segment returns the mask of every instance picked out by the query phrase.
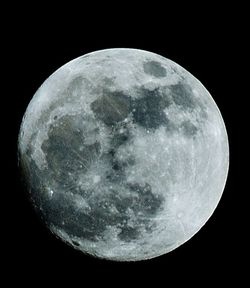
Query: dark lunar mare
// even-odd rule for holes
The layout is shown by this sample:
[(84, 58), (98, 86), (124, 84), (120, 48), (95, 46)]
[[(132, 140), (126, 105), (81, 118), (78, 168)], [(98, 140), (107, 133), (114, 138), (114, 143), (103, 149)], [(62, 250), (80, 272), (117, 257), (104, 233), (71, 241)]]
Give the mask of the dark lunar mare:
[[(153, 90), (146, 89), (144, 86), (134, 88), (137, 95), (136, 99), (130, 96), (121, 91), (112, 92), (105, 90), (102, 97), (92, 102), (91, 107), (94, 113), (95, 117), (105, 123), (109, 127), (117, 127), (117, 124), (121, 123), (130, 115), (132, 115), (133, 122), (146, 129), (154, 130), (164, 125), (168, 131), (174, 131), (181, 127), (187, 137), (193, 137), (197, 133), (198, 129), (194, 124), (189, 121), (185, 121), (178, 127), (168, 119), (164, 111), (168, 107), (173, 104), (181, 107), (180, 109), (192, 111), (194, 109), (198, 106), (200, 106), (205, 118), (205, 113), (201, 103), (195, 99), (191, 88), (188, 84), (181, 82), (174, 85), (166, 87), (159, 87)], [(113, 137), (118, 137), (117, 134)]]
[[(51, 199), (44, 189), (42, 178), (54, 182), (50, 173), (39, 170), (32, 159), (29, 163), (29, 171), (26, 170), (27, 175), (31, 175), (30, 179), (31, 197), (33, 203), (36, 204), (36, 209), (42, 217), (49, 227), (52, 223), (56, 227), (63, 230), (71, 236), (75, 236), (92, 241), (97, 241), (103, 238), (103, 233), (108, 226), (115, 226), (121, 229), (118, 237), (125, 242), (130, 242), (140, 236), (140, 227), (144, 227), (150, 233), (153, 223), (151, 220), (160, 210), (164, 201), (163, 197), (158, 196), (152, 193), (150, 184), (141, 185), (139, 184), (127, 185), (127, 188), (131, 190), (128, 196), (121, 195), (116, 189), (111, 189), (109, 195), (100, 194), (87, 202), (91, 209), (87, 212), (82, 210), (76, 209), (75, 205), (69, 192), (62, 191), (62, 193), (54, 193)], [(129, 214), (127, 213), (128, 209), (134, 214), (136, 219), (132, 226), (129, 224), (130, 218)], [(116, 211), (112, 212), (109, 208), (114, 206)], [(70, 192), (78, 194), (73, 190)]]
[(111, 165), (111, 168), (109, 172), (106, 176), (106, 177), (109, 181), (118, 183), (122, 183), (126, 181), (125, 173), (125, 169), (129, 166), (133, 166), (135, 160), (133, 156), (132, 155), (125, 160), (127, 161), (122, 161), (116, 157), (117, 150), (118, 150), (120, 146), (125, 145), (129, 142), (133, 140), (133, 138), (126, 123), (122, 122), (124, 123), (117, 123), (113, 128), (112, 126), (112, 130), (111, 134), (112, 136), (110, 144), (110, 148), (106, 154), (105, 152), (102, 156), (104, 159), (104, 161), (109, 161)]
[[(98, 142), (88, 145), (84, 144), (84, 131), (81, 131), (82, 116), (70, 116), (68, 115), (56, 120), (56, 124), (51, 127), (48, 133), (48, 139), (43, 142), (42, 147), (48, 166), (46, 169), (40, 170), (32, 158), (27, 157), (23, 155), (21, 165), (26, 175), (30, 175), (29, 180), (32, 201), (36, 206), (37, 210), (47, 224), (52, 225), (63, 230), (71, 236), (75, 236), (93, 241), (97, 241), (102, 238), (105, 230), (110, 226), (115, 226), (119, 228), (120, 232), (118, 236), (121, 240), (128, 242), (140, 237), (140, 229), (143, 225), (148, 232), (152, 227), (151, 219), (158, 213), (162, 206), (164, 199), (154, 194), (151, 187), (148, 183), (143, 184), (127, 184), (124, 173), (124, 169), (134, 164), (132, 157), (128, 162), (120, 162), (116, 157), (116, 152), (119, 147), (127, 143), (131, 138), (128, 128), (125, 123), (116, 124), (112, 129), (112, 135), (110, 149), (106, 155), (101, 153), (100, 143)], [(111, 167), (109, 176), (106, 180), (108, 185), (115, 183), (115, 187), (122, 185), (129, 191), (128, 195), (123, 195), (121, 191), (114, 189), (110, 189), (109, 193), (99, 193), (95, 195), (95, 191), (84, 191), (78, 184), (77, 180), (80, 173), (86, 173), (91, 164), (96, 161), (109, 161)], [(77, 209), (74, 197), (75, 193), (81, 195), (88, 202), (89, 210)], [(137, 217), (132, 226), (130, 223), (130, 216), (128, 213), (128, 208)], [(26, 155), (32, 155), (32, 147), (31, 145)], [(53, 195), (50, 194), (47, 187), (53, 191)], [(119, 133), (122, 127), (124, 133)], [(115, 207), (113, 212), (109, 207)]]
[(124, 120), (128, 115), (130, 111), (131, 103), (131, 98), (120, 91), (115, 92), (105, 91), (104, 89), (102, 97), (99, 98), (91, 103), (91, 108), (93, 111), (97, 119), (103, 121), (106, 125), (111, 126), (115, 125), (119, 122)]
[(157, 78), (161, 78), (166, 76), (167, 74), (166, 70), (159, 62), (155, 61), (148, 61), (143, 64), (143, 69), (145, 73), (153, 76)]
[(167, 125), (169, 121), (168, 120), (163, 110), (170, 105), (169, 98), (165, 95), (161, 93), (160, 89), (149, 90), (142, 87), (138, 90), (139, 98), (134, 100), (132, 106), (133, 120), (139, 125), (147, 129), (152, 129), (150, 128), (156, 129), (162, 125)]
[(197, 104), (195, 103), (193, 93), (191, 88), (188, 84), (180, 82), (178, 83), (170, 86), (171, 93), (173, 100), (175, 104), (181, 106), (183, 110), (189, 109), (193, 109), (195, 108)]
[[(44, 217), (46, 222), (64, 230), (70, 235), (93, 241), (97, 241), (102, 238), (105, 230), (110, 226), (115, 226), (120, 229), (119, 238), (127, 242), (140, 237), (140, 227), (144, 227), (148, 232), (152, 227), (152, 219), (160, 210), (164, 202), (163, 198), (153, 193), (151, 185), (147, 183), (142, 184), (136, 183), (127, 183), (125, 171), (134, 165), (135, 161), (132, 154), (126, 161), (119, 160), (116, 155), (119, 147), (133, 141), (132, 136), (125, 119), (131, 115), (134, 123), (146, 129), (154, 130), (164, 125), (168, 130), (174, 125), (166, 116), (163, 110), (174, 103), (184, 109), (193, 109), (196, 104), (193, 99), (191, 88), (185, 84), (179, 83), (170, 87), (170, 92), (166, 93), (163, 88), (151, 90), (141, 87), (136, 88), (137, 97), (133, 98), (120, 91), (111, 92), (106, 89), (100, 98), (91, 103), (91, 107), (97, 120), (102, 121), (110, 130), (110, 148), (106, 153), (101, 153), (101, 144), (97, 141), (91, 144), (85, 144), (85, 134), (90, 132), (94, 135), (99, 133), (98, 127), (86, 132), (86, 122), (92, 123), (96, 120), (80, 115), (72, 116), (68, 115), (55, 120), (55, 125), (51, 126), (48, 135), (48, 139), (43, 142), (42, 147), (49, 169), (40, 170), (32, 159), (25, 158), (23, 162), (23, 168), (30, 177), (30, 186), (32, 190), (31, 196)], [(114, 187), (107, 193), (103, 194), (88, 190), (84, 191), (77, 182), (81, 173), (86, 174), (92, 163), (103, 161), (111, 165), (105, 180), (107, 186), (122, 187), (130, 191), (129, 196), (124, 195)], [(184, 134), (189, 137), (195, 136), (198, 129), (189, 121), (184, 121), (181, 125)], [(74, 200), (73, 194), (79, 194), (88, 202), (89, 210), (77, 209)], [(156, 74), (161, 72), (156, 63), (152, 63), (144, 69)], [(42, 179), (47, 179), (46, 186), (51, 188), (55, 192), (51, 198), (47, 190), (45, 194), (45, 187)], [(76, 78), (74, 84), (69, 87), (68, 92), (81, 84), (82, 78)], [(136, 219), (131, 225), (128, 211), (134, 214)], [(33, 152), (28, 150), (27, 155)], [(116, 207), (112, 211), (111, 207)]]
[(129, 95), (125, 95), (124, 92), (119, 91), (115, 92), (104, 91), (102, 97), (96, 100), (91, 103), (91, 108), (94, 113), (96, 118), (100, 120), (110, 127), (113, 127), (127, 118), (131, 113), (135, 123), (147, 129), (151, 128), (156, 129), (162, 125), (167, 125), (168, 120), (163, 110), (170, 105), (170, 98), (159, 89), (149, 90), (143, 87), (135, 88), (135, 90), (138, 95), (138, 98), (133, 98)]

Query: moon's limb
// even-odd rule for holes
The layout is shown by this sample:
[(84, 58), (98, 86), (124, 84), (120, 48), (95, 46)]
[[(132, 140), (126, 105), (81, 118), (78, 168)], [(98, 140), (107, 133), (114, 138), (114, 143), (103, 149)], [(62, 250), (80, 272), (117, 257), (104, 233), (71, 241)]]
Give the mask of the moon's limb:
[(225, 185), (229, 162), (228, 140), (224, 123), (218, 108), (209, 93), (199, 81), (186, 70), (170, 60), (146, 51), (131, 49), (109, 49), (91, 53), (73, 60), (60, 68), (46, 80), (35, 94), (26, 111), (19, 134), (19, 145), (20, 165), (30, 190), (30, 196), (37, 210), (51, 230), (60, 238), (83, 252), (103, 258), (121, 261), (132, 261), (152, 258), (173, 250), (193, 236), (206, 222), (218, 204)]

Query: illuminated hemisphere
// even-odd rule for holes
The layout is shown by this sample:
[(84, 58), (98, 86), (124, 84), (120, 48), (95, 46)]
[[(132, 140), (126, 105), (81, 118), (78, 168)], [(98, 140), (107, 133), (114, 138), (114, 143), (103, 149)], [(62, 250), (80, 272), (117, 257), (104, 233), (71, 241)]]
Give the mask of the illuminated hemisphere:
[(102, 258), (120, 261), (133, 261), (151, 258), (164, 254), (176, 248), (194, 235), (205, 223), (216, 208), (224, 188), (228, 170), (228, 141), (225, 127), (220, 113), (210, 94), (198, 80), (182, 67), (170, 60), (146, 51), (131, 49), (109, 49), (91, 53), (78, 58), (61, 67), (45, 81), (35, 94), (27, 109), (21, 125), (18, 144), (20, 168), (34, 207), (50, 230), (64, 241), (85, 253)]

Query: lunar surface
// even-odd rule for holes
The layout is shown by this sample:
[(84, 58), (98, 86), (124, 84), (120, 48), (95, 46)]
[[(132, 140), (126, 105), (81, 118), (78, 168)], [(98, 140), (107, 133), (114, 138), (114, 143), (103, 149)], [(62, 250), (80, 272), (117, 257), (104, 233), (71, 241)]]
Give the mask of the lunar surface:
[(21, 125), (18, 143), (19, 151), (19, 164), (34, 207), (50, 230), (58, 237), (78, 250), (96, 257), (119, 261), (134, 261), (152, 258), (166, 253), (176, 248), (188, 240), (202, 227), (212, 214), (220, 199), (226, 182), (229, 162), (228, 138), (222, 117), (213, 99), (203, 85), (186, 70), (171, 60), (147, 51), (132, 49), (110, 49), (93, 52), (78, 58), (61, 67), (46, 80), (34, 95), (26, 111)]

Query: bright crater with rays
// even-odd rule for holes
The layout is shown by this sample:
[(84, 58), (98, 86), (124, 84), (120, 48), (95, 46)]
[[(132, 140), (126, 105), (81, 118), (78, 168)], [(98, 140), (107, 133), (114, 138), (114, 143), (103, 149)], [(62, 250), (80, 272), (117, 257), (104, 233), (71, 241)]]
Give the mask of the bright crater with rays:
[(94, 52), (78, 58), (64, 65), (49, 77), (36, 92), (27, 109), (21, 126), (18, 143), (20, 168), (34, 206), (40, 216), (51, 231), (64, 241), (85, 253), (102, 258), (119, 261), (134, 261), (147, 259), (162, 255), (176, 248), (188, 240), (202, 227), (212, 214), (220, 199), (226, 182), (229, 162), (229, 154), (227, 134), (221, 114), (211, 96), (202, 84), (186, 70), (172, 61), (150, 52), (133, 49), (109, 49)]

